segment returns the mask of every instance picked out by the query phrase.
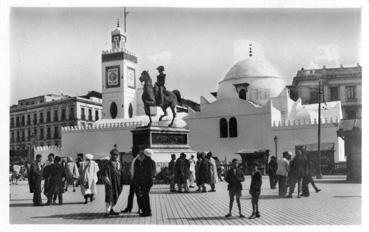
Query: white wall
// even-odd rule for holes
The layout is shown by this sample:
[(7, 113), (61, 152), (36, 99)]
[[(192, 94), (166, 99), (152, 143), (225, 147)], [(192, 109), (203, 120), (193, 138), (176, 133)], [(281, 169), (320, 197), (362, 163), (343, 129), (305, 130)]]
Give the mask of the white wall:
[(130, 130), (134, 129), (134, 127), (115, 127), (113, 128), (108, 128), (92, 129), (73, 131), (62, 131), (62, 154), (65, 156), (69, 156), (76, 157), (78, 153), (90, 153), (94, 155), (94, 158), (101, 158), (109, 156), (110, 149), (113, 149), (114, 144), (117, 144), (119, 152), (127, 152), (131, 151), (132, 145), (132, 135)]

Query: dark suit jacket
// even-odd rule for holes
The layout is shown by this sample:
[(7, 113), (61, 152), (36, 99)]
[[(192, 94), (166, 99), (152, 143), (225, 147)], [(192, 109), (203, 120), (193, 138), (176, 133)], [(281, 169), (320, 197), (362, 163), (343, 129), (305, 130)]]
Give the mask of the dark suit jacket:
[(36, 163), (32, 163), (30, 168), (29, 179), (29, 183), (30, 191), (31, 193), (36, 192), (41, 193), (41, 186), (42, 176), (43, 170), (41, 165), (41, 169), (38, 169), (37, 165)]
[(259, 171), (257, 171), (251, 175), (251, 181), (249, 193), (252, 194), (256, 193), (260, 193), (261, 189), (262, 181), (262, 177)]
[(234, 169), (231, 169), (227, 172), (225, 180), (228, 184), (228, 190), (236, 192), (236, 191), (240, 191), (242, 190), (242, 186), (241, 182), (243, 182), (245, 178), (244, 177), (242, 170), (238, 168), (236, 168), (236, 174), (235, 176)]

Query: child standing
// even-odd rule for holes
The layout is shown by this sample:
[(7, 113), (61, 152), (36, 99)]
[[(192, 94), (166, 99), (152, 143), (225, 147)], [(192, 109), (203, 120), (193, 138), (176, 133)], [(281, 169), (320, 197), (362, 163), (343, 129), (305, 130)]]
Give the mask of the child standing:
[(249, 218), (249, 219), (253, 219), (261, 216), (260, 215), (258, 208), (258, 202), (261, 190), (262, 181), (262, 177), (260, 172), (258, 171), (257, 167), (257, 163), (252, 163), (250, 167), (251, 167), (251, 181), (250, 188), (249, 192), (252, 197), (251, 201), (253, 210), (252, 214)]
[(244, 181), (244, 176), (242, 171), (238, 166), (238, 161), (237, 159), (233, 159), (231, 168), (227, 173), (225, 180), (228, 184), (228, 188), (230, 200), (229, 205), (229, 213), (224, 217), (231, 217), (232, 215), (232, 209), (234, 200), (234, 196), (236, 196), (236, 200), (239, 211), (239, 217), (245, 217), (241, 212), (241, 207), (240, 200), (242, 188), (242, 184), (240, 183)]

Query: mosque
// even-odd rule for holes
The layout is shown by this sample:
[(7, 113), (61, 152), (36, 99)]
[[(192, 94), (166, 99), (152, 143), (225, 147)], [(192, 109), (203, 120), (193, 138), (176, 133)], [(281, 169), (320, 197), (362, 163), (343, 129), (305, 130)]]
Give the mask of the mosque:
[[(242, 150), (248, 150), (253, 151), (265, 149), (270, 150), (273, 156), (275, 152), (279, 155), (286, 150), (293, 151), (300, 146), (306, 146), (308, 150), (317, 151), (318, 104), (302, 105), (300, 98), (296, 101), (291, 100), (284, 82), (273, 66), (264, 56), (262, 47), (254, 42), (250, 42), (247, 57), (233, 65), (222, 80), (218, 84), (218, 90), (213, 94), (216, 100), (210, 101), (204, 97), (200, 97), (200, 111), (196, 112), (190, 109), (186, 112), (178, 113), (173, 127), (189, 129), (189, 144), (193, 152), (198, 151), (210, 151), (221, 160), (229, 160), (241, 157), (236, 153)], [(141, 99), (142, 87), (137, 83), (139, 74), (143, 70), (137, 70), (138, 58), (124, 47), (127, 37), (126, 33), (118, 26), (111, 31), (111, 50), (102, 52), (102, 87), (103, 109), (102, 118), (91, 126), (62, 127), (62, 155), (67, 156), (75, 156), (79, 153), (93, 153), (96, 159), (107, 157), (111, 148), (116, 145), (121, 152), (130, 152), (132, 148), (132, 137), (131, 130), (148, 124), (148, 118), (143, 111), (143, 104)], [(323, 103), (321, 130), (321, 150), (325, 152), (326, 159), (332, 159), (336, 162), (345, 161), (343, 140), (336, 135), (342, 115), (340, 101)], [(164, 121), (158, 123), (158, 117), (164, 113), (156, 107), (153, 126), (166, 127), (170, 120), (171, 115)], [(164, 155), (158, 154), (153, 160), (170, 161), (170, 152)], [(278, 141), (276, 145), (275, 137)]]

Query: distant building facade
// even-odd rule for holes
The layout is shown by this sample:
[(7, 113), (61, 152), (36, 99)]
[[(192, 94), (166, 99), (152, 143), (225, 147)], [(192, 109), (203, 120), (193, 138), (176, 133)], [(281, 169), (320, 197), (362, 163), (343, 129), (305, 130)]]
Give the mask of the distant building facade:
[(319, 80), (322, 80), (322, 86), (324, 99), (322, 101), (341, 101), (342, 110), (344, 119), (357, 119), (361, 118), (362, 98), (361, 100), (362, 82), (362, 68), (359, 64), (355, 67), (345, 67), (341, 66), (337, 68), (326, 68), (324, 65), (322, 69), (303, 69), (299, 70), (294, 78), (291, 86), (289, 86), (291, 98), (296, 101), (300, 97), (302, 101), (302, 104), (313, 104), (318, 102), (318, 92)]
[(102, 103), (101, 94), (92, 90), (87, 95), (76, 97), (72, 97), (65, 95), (60, 95), (50, 94), (19, 100), (17, 105), (10, 106), (10, 151), (23, 150), (28, 150), (34, 146), (61, 146), (61, 127), (68, 126), (85, 126), (90, 125), (101, 118)]

